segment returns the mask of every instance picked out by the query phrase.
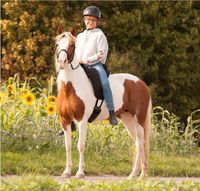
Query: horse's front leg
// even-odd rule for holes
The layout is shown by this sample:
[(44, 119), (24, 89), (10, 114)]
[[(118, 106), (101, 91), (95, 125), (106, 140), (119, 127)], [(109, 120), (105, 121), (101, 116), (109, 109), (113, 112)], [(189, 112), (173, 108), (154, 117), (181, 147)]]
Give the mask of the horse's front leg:
[(82, 121), (78, 124), (79, 134), (79, 138), (77, 148), (78, 146), (79, 156), (79, 165), (78, 170), (75, 177), (79, 179), (82, 178), (84, 178), (85, 174), (84, 176), (84, 166), (85, 168), (84, 157), (85, 145), (87, 130), (87, 121)]
[(69, 178), (71, 177), (72, 160), (71, 151), (72, 147), (71, 132), (71, 127), (69, 124), (64, 130), (65, 145), (66, 153), (66, 167), (62, 175), (62, 177)]

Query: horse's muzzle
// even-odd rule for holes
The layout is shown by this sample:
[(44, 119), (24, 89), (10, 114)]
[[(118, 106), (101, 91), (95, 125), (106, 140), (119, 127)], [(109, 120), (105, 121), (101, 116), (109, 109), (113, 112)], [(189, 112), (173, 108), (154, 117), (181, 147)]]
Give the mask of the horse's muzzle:
[(59, 69), (64, 69), (65, 68), (65, 64), (67, 63), (62, 63), (60, 64), (59, 65)]

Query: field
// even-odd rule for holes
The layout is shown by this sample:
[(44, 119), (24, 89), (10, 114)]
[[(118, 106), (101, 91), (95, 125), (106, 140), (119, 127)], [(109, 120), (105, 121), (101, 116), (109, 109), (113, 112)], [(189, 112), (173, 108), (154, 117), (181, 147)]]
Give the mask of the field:
[[(58, 133), (61, 129), (55, 107), (55, 98), (53, 88), (54, 81), (53, 76), (49, 81), (48, 89), (42, 89), (39, 82), (34, 78), (29, 78), (24, 82), (20, 82), (17, 75), (13, 78), (10, 78), (6, 83), (1, 86), (0, 103), (1, 101), (1, 175), (20, 175), (25, 177), (19, 181), (2, 181), (2, 190), (14, 190), (15, 186), (18, 190), (22, 190), (23, 186), (29, 182), (29, 186), (34, 185), (38, 188), (34, 190), (41, 190), (45, 185), (50, 190), (95, 190), (105, 190), (109, 188), (111, 190), (130, 190), (134, 187), (135, 190), (168, 190), (198, 190), (198, 184), (190, 182), (180, 184), (173, 182), (166, 183), (162, 182), (141, 181), (137, 180), (117, 183), (107, 183), (103, 182), (95, 184), (78, 181), (70, 181), (62, 185), (60, 185), (50, 178), (37, 178), (38, 175), (60, 175), (64, 169), (65, 165), (65, 151), (63, 141), (63, 137)], [(187, 124), (183, 124), (176, 115), (166, 110), (159, 106), (153, 107), (152, 118), (152, 126), (150, 142), (150, 159), (149, 176), (176, 176), (185, 177), (189, 176), (200, 177), (200, 149), (197, 144), (199, 138), (200, 118), (200, 110), (196, 110), (189, 115), (187, 119)], [(131, 172), (133, 147), (132, 142), (122, 124), (112, 128), (107, 121), (93, 123), (89, 125), (87, 138), (85, 155), (86, 167), (85, 171), (86, 175), (114, 174), (115, 175), (127, 175)], [(76, 130), (73, 134), (73, 174), (75, 174), (78, 166), (78, 156), (77, 145), (78, 133)]]

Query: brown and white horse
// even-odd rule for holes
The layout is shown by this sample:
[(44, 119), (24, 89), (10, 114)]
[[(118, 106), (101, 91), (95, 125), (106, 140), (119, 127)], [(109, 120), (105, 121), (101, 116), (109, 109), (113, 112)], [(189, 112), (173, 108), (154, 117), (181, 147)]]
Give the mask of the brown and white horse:
[[(64, 32), (56, 37), (56, 43), (57, 47), (55, 55), (55, 61), (58, 72), (57, 83), (58, 87), (57, 104), (57, 110), (60, 117), (60, 121), (64, 131), (66, 154), (66, 167), (63, 173), (62, 177), (71, 177), (72, 160), (71, 151), (72, 146), (71, 133), (71, 122), (75, 121), (78, 126), (79, 134), (78, 146), (79, 156), (79, 166), (76, 174), (76, 178), (84, 178), (84, 154), (88, 119), (93, 111), (94, 106), (96, 101), (91, 84), (82, 67), (79, 66), (79, 63), (74, 53), (75, 49), (75, 37), (69, 32)], [(120, 73), (118, 74), (112, 74), (109, 76), (109, 80), (113, 96), (116, 114), (119, 120), (123, 123), (132, 139), (135, 143), (134, 162), (132, 171), (128, 178), (136, 177), (141, 169), (140, 178), (147, 175), (149, 144), (149, 137), (151, 122), (151, 109), (152, 107), (150, 91), (143, 81), (137, 77), (130, 74)], [(96, 120), (102, 120), (107, 119), (109, 115), (105, 101), (102, 106), (102, 111)]]

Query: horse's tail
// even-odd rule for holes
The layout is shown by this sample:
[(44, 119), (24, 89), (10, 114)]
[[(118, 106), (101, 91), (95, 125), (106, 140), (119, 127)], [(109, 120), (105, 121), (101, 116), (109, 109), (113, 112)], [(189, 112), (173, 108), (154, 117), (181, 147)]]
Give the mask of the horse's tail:
[(145, 121), (144, 126), (144, 140), (145, 138), (144, 142), (145, 140), (144, 148), (146, 160), (148, 161), (149, 151), (149, 140), (151, 129), (151, 118), (152, 104), (151, 97), (149, 103), (148, 107)]

